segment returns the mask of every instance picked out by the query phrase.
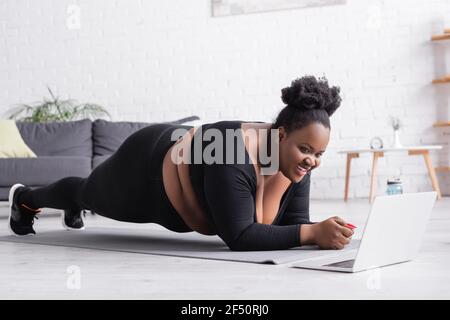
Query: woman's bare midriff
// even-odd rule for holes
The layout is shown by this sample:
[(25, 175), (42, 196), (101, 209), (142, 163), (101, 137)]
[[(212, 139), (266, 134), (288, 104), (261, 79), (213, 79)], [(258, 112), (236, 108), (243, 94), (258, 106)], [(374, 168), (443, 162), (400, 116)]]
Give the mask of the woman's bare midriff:
[[(200, 205), (194, 191), (190, 180), (189, 171), (189, 164), (180, 160), (183, 156), (182, 151), (187, 151), (188, 155), (190, 152), (190, 144), (196, 128), (193, 127), (179, 139), (175, 143), (167, 152), (163, 160), (163, 172), (162, 174), (164, 187), (169, 200), (187, 226), (193, 230), (202, 234), (211, 235), (216, 234), (212, 223)], [(177, 146), (179, 152), (173, 149)]]
[[(171, 147), (166, 154), (163, 161), (163, 182), (166, 193), (172, 205), (186, 224), (193, 230), (202, 234), (211, 235), (216, 234), (214, 226), (199, 203), (190, 180), (189, 171), (189, 164), (182, 161), (178, 163), (171, 161), (171, 154), (176, 146), (190, 152), (190, 146), (196, 127), (192, 128)], [(257, 176), (257, 185), (255, 206), (258, 223), (271, 224), (273, 221), (279, 209), (281, 198), (289, 186), (291, 181), (280, 172), (271, 176), (264, 176), (260, 174), (260, 169), (256, 163), (256, 156), (257, 152), (256, 148), (250, 149), (249, 143), (246, 139), (244, 143), (248, 153), (254, 165)], [(261, 128), (261, 124), (253, 123), (242, 123), (242, 129), (245, 138), (245, 133), (248, 128)], [(251, 147), (257, 144), (250, 144)], [(181, 158), (182, 153), (178, 154)]]

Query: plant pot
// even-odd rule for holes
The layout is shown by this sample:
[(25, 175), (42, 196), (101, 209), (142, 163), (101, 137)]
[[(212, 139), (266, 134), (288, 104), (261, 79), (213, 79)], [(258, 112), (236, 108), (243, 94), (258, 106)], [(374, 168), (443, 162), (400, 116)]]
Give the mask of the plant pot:
[(403, 147), (403, 146), (400, 141), (399, 132), (399, 130), (394, 130), (394, 133), (393, 142), (391, 146), (393, 148), (399, 148)]

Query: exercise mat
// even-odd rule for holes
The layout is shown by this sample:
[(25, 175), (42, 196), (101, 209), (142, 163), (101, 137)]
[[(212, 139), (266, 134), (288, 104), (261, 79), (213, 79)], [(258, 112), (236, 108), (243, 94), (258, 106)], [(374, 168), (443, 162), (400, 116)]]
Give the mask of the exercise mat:
[(13, 235), (0, 236), (0, 241), (55, 246), (71, 247), (100, 250), (181, 257), (235, 261), (253, 263), (280, 264), (301, 261), (338, 253), (348, 250), (352, 250), (358, 247), (360, 241), (355, 239), (343, 250), (321, 250), (316, 246), (305, 246), (282, 250), (258, 251), (231, 251), (218, 236), (206, 236), (194, 232), (186, 233), (178, 233), (166, 230), (140, 229), (105, 227), (94, 227), (83, 230), (74, 231), (60, 230), (39, 232), (33, 236), (18, 237)]

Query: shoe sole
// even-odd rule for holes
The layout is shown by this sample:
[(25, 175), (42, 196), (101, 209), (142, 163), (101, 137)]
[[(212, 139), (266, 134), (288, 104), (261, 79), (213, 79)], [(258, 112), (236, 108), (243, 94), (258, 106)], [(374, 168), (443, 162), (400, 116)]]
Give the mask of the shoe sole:
[(36, 234), (30, 233), (25, 235), (21, 235), (14, 232), (11, 227), (11, 217), (13, 201), (13, 197), (16, 190), (20, 187), (25, 187), (24, 185), (20, 184), (16, 184), (12, 186), (9, 192), (9, 199), (8, 197), (9, 203), (9, 210), (8, 225), (8, 229), (10, 233), (11, 234), (18, 237), (34, 236)]
[[(63, 228), (69, 231), (75, 231), (84, 230), (85, 228), (85, 226), (84, 226), (81, 228), (73, 228), (66, 225), (64, 218), (65, 214), (63, 210), (61, 216), (61, 221)], [(81, 218), (83, 221), (84, 224), (84, 221), (82, 217)]]

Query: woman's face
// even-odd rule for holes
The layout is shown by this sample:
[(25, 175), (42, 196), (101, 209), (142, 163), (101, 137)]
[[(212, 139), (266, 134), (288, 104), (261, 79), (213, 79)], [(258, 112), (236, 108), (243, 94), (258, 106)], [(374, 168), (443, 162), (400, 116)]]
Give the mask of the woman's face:
[(295, 130), (288, 134), (286, 132), (283, 126), (279, 128), (279, 156), (280, 170), (283, 174), (286, 177), (293, 182), (299, 182), (307, 172), (316, 168), (320, 165), (322, 156), (326, 149), (330, 138), (330, 130), (319, 123), (315, 122), (303, 128)]

